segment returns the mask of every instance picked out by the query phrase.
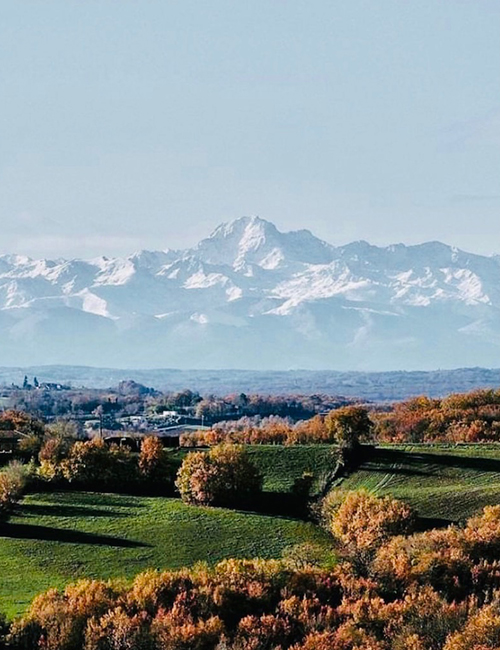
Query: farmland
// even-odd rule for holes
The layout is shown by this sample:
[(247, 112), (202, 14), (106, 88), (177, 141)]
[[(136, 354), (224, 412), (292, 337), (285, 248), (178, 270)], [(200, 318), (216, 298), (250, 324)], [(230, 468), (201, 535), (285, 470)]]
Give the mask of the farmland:
[(500, 447), (493, 445), (465, 445), (461, 446), (433, 445), (380, 446), (367, 453), (366, 459), (354, 472), (339, 483), (341, 489), (351, 490), (363, 487), (380, 494), (390, 494), (411, 504), (422, 518), (444, 523), (448, 522), (462, 522), (484, 506), (500, 503)]
[(279, 557), (285, 547), (307, 541), (328, 545), (330, 539), (322, 530), (311, 523), (286, 518), (214, 508), (187, 506), (178, 499), (137, 497), (116, 494), (60, 492), (31, 494), (26, 497), (18, 513), (6, 524), (1, 524), (0, 553), (0, 610), (11, 616), (22, 612), (35, 594), (52, 586), (60, 586), (79, 577), (109, 578), (118, 576), (128, 578), (147, 568), (177, 568), (201, 561), (213, 563), (228, 557)]

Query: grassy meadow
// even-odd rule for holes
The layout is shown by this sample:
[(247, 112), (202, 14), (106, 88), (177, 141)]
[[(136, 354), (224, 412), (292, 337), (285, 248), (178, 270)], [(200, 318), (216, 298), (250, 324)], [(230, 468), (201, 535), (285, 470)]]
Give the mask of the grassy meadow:
[(500, 503), (500, 447), (493, 445), (407, 445), (379, 447), (368, 453), (365, 460), (356, 471), (338, 483), (340, 488), (349, 490), (364, 487), (379, 494), (390, 494), (411, 504), (417, 511), (420, 517), (445, 522), (461, 522), (485, 506)]
[(130, 578), (146, 568), (177, 568), (201, 561), (213, 563), (228, 557), (279, 557), (285, 547), (307, 541), (328, 545), (330, 539), (322, 530), (311, 523), (282, 517), (216, 508), (186, 506), (179, 499), (82, 492), (33, 493), (25, 498), (17, 515), (1, 525), (0, 550), (0, 610), (10, 616), (21, 613), (34, 595), (53, 586), (62, 586), (72, 580), (86, 576), (97, 578), (121, 577)]
[(312, 489), (312, 494), (316, 493), (322, 482), (323, 477), (334, 468), (336, 463), (336, 448), (331, 445), (299, 445), (287, 447), (281, 447), (277, 445), (257, 445), (249, 447), (249, 453), (254, 464), (259, 467), (264, 477), (264, 490), (270, 492), (289, 492), (295, 479), (299, 478), (305, 473), (311, 473), (314, 478)]

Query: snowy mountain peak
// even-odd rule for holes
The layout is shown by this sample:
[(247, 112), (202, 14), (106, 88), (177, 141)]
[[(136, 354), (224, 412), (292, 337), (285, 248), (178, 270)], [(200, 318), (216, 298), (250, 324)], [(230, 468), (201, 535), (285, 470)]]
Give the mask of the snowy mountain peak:
[(276, 259), (282, 260), (282, 254), (280, 250), (280, 234), (274, 225), (256, 216), (239, 218), (231, 222), (221, 224), (207, 239), (202, 240), (194, 250), (194, 254), (205, 262), (213, 264), (228, 264), (236, 268), (240, 269), (249, 264), (254, 264), (266, 267), (266, 261), (273, 252)]
[(242, 217), (231, 221), (220, 224), (212, 233), (208, 239), (215, 239), (236, 237), (240, 238), (245, 236), (250, 237), (263, 237), (275, 235), (279, 232), (274, 224), (255, 215)]
[(300, 263), (328, 263), (332, 258), (331, 252), (334, 248), (315, 237), (309, 230), (302, 230), (285, 233), (280, 232), (274, 224), (256, 216), (242, 218), (220, 225), (209, 238), (202, 240), (193, 253), (208, 263), (217, 264), (229, 264), (236, 269), (243, 269), (253, 265), (269, 270), (274, 270)]

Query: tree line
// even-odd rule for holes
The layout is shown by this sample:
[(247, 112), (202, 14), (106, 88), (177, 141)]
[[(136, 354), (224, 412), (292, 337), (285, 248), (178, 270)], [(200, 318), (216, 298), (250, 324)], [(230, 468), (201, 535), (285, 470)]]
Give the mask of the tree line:
[(48, 419), (60, 417), (68, 417), (79, 418), (93, 415), (97, 408), (101, 408), (103, 412), (110, 420), (130, 416), (145, 414), (160, 414), (165, 411), (175, 411), (212, 422), (227, 418), (277, 415), (283, 417), (289, 417), (295, 420), (311, 417), (317, 413), (350, 403), (352, 400), (339, 396), (320, 394), (307, 395), (301, 394), (274, 395), (237, 393), (225, 395), (203, 394), (189, 389), (178, 391), (160, 391), (131, 380), (120, 382), (117, 387), (106, 389), (72, 388), (54, 389), (44, 384), (40, 384), (37, 379), (37, 385), (28, 383), (23, 387), (5, 388), (3, 392), (9, 401), (9, 407), (14, 410), (25, 411), (36, 417)]
[(337, 444), (342, 437), (349, 436), (357, 438), (359, 442), (388, 443), (467, 443), (500, 442), (500, 390), (478, 390), (463, 394), (454, 394), (442, 399), (432, 399), (422, 396), (387, 406), (346, 405), (324, 414), (317, 414), (311, 418), (295, 422), (291, 419), (274, 416), (263, 418), (242, 418), (236, 421), (219, 422), (208, 431), (185, 434), (181, 437), (181, 444), (186, 447), (216, 444), (225, 441), (248, 444)]

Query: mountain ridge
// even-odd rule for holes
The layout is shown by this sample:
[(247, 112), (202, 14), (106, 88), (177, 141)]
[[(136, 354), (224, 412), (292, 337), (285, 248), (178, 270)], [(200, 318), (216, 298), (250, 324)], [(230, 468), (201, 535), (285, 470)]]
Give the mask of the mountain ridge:
[(123, 258), (37, 260), (14, 254), (0, 255), (0, 354), (7, 365), (69, 364), (153, 367), (286, 369), (290, 368), (372, 370), (429, 369), (440, 367), (495, 365), (500, 358), (500, 256), (481, 256), (438, 242), (380, 247), (361, 241), (335, 247), (305, 230), (282, 233), (273, 224), (258, 217), (244, 217), (219, 225), (211, 235), (187, 250), (139, 251)]

